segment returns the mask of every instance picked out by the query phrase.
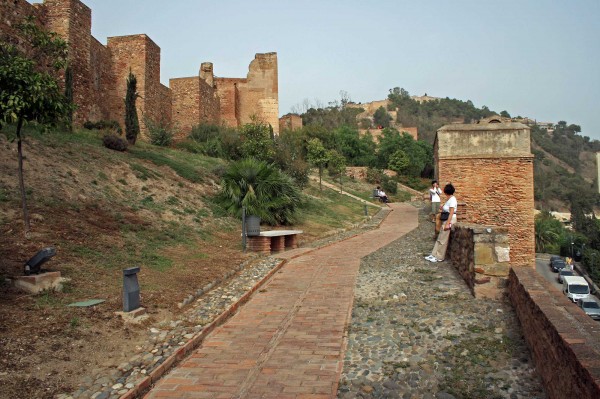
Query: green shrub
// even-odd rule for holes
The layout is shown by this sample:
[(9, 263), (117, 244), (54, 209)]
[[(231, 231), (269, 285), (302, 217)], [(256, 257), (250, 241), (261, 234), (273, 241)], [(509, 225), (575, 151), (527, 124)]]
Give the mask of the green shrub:
[(118, 122), (113, 120), (101, 120), (96, 122), (86, 121), (83, 125), (84, 128), (90, 130), (109, 130), (114, 132), (117, 134), (122, 134), (122, 129)]
[(222, 178), (222, 190), (218, 197), (219, 204), (228, 214), (241, 217), (242, 206), (247, 208), (247, 214), (260, 216), (261, 220), (272, 225), (282, 224), (287, 225), (295, 222), (297, 210), (301, 203), (301, 193), (291, 177), (280, 171), (275, 165), (249, 158), (232, 163)]
[(185, 140), (180, 142), (176, 143), (175, 147), (181, 150), (196, 154), (203, 154), (203, 145), (195, 141), (188, 139)]
[(368, 183), (375, 184), (379, 184), (382, 180), (382, 176), (384, 176), (383, 170), (375, 168), (369, 167), (366, 172), (366, 180)]
[(148, 117), (144, 117), (144, 122), (148, 130), (148, 135), (151, 144), (159, 146), (167, 147), (171, 145), (173, 141), (174, 135), (176, 129), (172, 123), (164, 119), (154, 120)]
[(395, 194), (398, 192), (397, 189), (397, 182), (395, 179), (391, 178), (384, 174), (382, 176), (381, 185), (383, 190), (388, 194)]
[(302, 159), (296, 159), (286, 164), (284, 170), (287, 174), (293, 178), (296, 183), (300, 188), (304, 188), (308, 184), (310, 171), (310, 166), (307, 162)]
[(128, 147), (128, 143), (120, 137), (114, 134), (107, 134), (103, 136), (103, 145), (107, 148), (118, 151), (126, 151)]
[(200, 124), (193, 127), (188, 137), (193, 140), (200, 143), (204, 143), (210, 140), (214, 139), (218, 139), (221, 135), (222, 126), (211, 124)]

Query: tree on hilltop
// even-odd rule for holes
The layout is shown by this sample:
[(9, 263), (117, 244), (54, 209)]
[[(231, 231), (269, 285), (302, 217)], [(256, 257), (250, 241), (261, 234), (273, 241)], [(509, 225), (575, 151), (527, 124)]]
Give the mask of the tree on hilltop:
[(380, 126), (384, 128), (389, 127), (392, 117), (391, 117), (383, 106), (380, 106), (375, 112), (373, 116), (374, 121), (376, 126)]
[(60, 75), (67, 65), (67, 44), (55, 33), (46, 31), (40, 28), (33, 17), (28, 17), (18, 28), (25, 41), (24, 46), (20, 48), (0, 40), (0, 110), (0, 120), (9, 123), (16, 123), (16, 130), (18, 157), (18, 173), (23, 213), (24, 229), (26, 235), (30, 231), (30, 225), (26, 199), (23, 174), (22, 129), (23, 125), (28, 122), (36, 122), (42, 124), (52, 124), (69, 117), (73, 107), (59, 86)]

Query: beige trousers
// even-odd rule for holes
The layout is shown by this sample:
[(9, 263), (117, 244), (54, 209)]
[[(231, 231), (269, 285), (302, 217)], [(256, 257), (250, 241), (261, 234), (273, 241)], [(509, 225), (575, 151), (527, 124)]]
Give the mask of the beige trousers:
[[(433, 249), (431, 254), (440, 261), (444, 260), (446, 253), (450, 236), (451, 230), (445, 230), (444, 227), (449, 222), (448, 220), (443, 222), (442, 227), (439, 233)], [(453, 225), (456, 223), (456, 215), (454, 214), (451, 221)]]

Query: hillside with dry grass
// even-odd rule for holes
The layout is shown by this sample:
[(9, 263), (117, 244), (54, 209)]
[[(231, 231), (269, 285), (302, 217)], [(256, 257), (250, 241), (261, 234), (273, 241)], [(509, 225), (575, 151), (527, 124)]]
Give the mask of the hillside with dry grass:
[[(31, 128), (26, 134), (23, 150), (25, 158), (25, 182), (32, 226), (30, 236), (24, 236), (18, 184), (16, 143), (9, 140), (10, 134), (0, 134), (0, 318), (0, 346), (3, 350), (0, 366), (0, 397), (13, 397), (16, 391), (29, 397), (48, 397), (74, 389), (87, 371), (114, 367), (126, 358), (127, 350), (145, 337), (140, 333), (153, 323), (168, 320), (182, 311), (177, 305), (195, 290), (233, 271), (253, 255), (242, 252), (239, 220), (224, 215), (214, 199), (219, 187), (219, 177), (226, 166), (225, 160), (139, 143), (123, 153), (110, 150), (102, 146), (100, 133), (87, 131), (40, 133)], [(331, 190), (321, 191), (311, 183), (304, 191), (305, 201), (301, 211), (301, 222), (293, 227), (306, 231), (301, 240), (304, 244), (360, 222), (364, 217), (363, 204)], [(69, 279), (62, 293), (26, 294), (15, 289), (11, 284), (12, 277), (22, 274), (24, 262), (40, 249), (49, 246), (56, 247), (57, 255), (44, 266)], [(126, 325), (113, 313), (121, 309), (122, 268), (141, 266), (139, 277), (143, 304), (151, 319), (143, 326)], [(89, 308), (68, 308), (67, 304), (88, 299), (106, 299), (101, 305)], [(353, 188), (359, 192), (370, 193), (370, 185), (353, 182)]]

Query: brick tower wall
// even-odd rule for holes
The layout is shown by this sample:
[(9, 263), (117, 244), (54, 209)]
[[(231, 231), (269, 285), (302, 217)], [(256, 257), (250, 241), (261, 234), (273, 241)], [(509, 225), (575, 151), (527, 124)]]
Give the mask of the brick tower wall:
[(69, 61), (73, 74), (73, 98), (77, 107), (73, 115), (74, 124), (83, 124), (89, 117), (92, 105), (98, 102), (94, 93), (91, 89), (90, 53), (91, 41), (91, 9), (84, 4), (77, 0), (45, 0), (44, 5), (46, 16), (46, 29), (58, 33), (69, 45)]
[[(91, 89), (90, 94), (94, 100), (90, 107), (87, 119), (94, 122), (102, 120), (110, 120), (113, 116), (111, 113), (111, 103), (114, 97), (114, 91), (115, 79), (113, 71), (111, 53), (108, 48), (92, 37), (90, 45), (90, 75)], [(119, 124), (123, 124), (123, 120), (118, 120)]]
[(437, 173), (438, 179), (442, 187), (449, 181), (455, 186), (457, 201), (466, 203), (465, 214), (461, 216), (461, 222), (508, 227), (510, 247), (510, 266), (534, 266), (535, 261), (533, 178), (533, 157), (530, 153), (529, 127), (516, 123), (509, 124), (471, 125), (448, 125), (438, 130), (435, 146)]
[(20, 43), (19, 33), (16, 28), (17, 25), (23, 21), (25, 17), (34, 16), (43, 24), (45, 20), (45, 9), (39, 4), (33, 5), (24, 0), (0, 0), (0, 39), (12, 43), (16, 44)]
[[(158, 121), (166, 113), (160, 112), (171, 108), (169, 104), (164, 104), (162, 111), (160, 97), (164, 90), (160, 82), (160, 48), (145, 34), (114, 37), (109, 37), (107, 46), (111, 52), (113, 64), (113, 73), (115, 77), (114, 94), (110, 103), (111, 107), (111, 118), (121, 122), (124, 121), (125, 109), (124, 103), (127, 87), (127, 80), (130, 70), (136, 76), (138, 97), (136, 103), (142, 136), (145, 136), (146, 130), (144, 116)], [(168, 116), (169, 111), (165, 111)]]
[(172, 98), (172, 113), (173, 117), (177, 122), (177, 140), (184, 139), (190, 132), (193, 127), (201, 123), (220, 124), (220, 101), (215, 88), (211, 86), (200, 76), (170, 79), (170, 87)]
[(200, 77), (194, 77), (170, 79), (170, 85), (172, 100), (172, 113), (174, 118), (177, 122), (178, 127), (177, 140), (183, 139), (190, 132), (192, 127), (200, 123), (199, 109), (200, 97)]
[(257, 116), (262, 121), (268, 123), (273, 127), (275, 133), (279, 132), (278, 84), (278, 66), (276, 53), (255, 54), (255, 59), (250, 63), (247, 78), (247, 84), (242, 86), (237, 86), (240, 92), (239, 111), (238, 110), (240, 124), (250, 123), (253, 115)]
[(299, 115), (293, 114), (288, 114), (279, 118), (279, 131), (280, 133), (285, 130), (296, 130), (302, 128), (303, 124), (302, 123), (302, 119)]
[(246, 85), (246, 79), (238, 78), (217, 78), (215, 80), (217, 90), (217, 94), (220, 100), (220, 116), (221, 122), (230, 127), (238, 127), (240, 124), (238, 118), (237, 105), (239, 101), (238, 97), (239, 93), (238, 87)]

